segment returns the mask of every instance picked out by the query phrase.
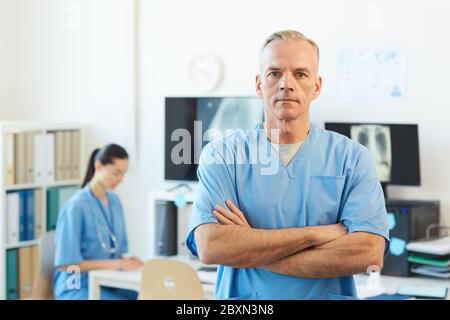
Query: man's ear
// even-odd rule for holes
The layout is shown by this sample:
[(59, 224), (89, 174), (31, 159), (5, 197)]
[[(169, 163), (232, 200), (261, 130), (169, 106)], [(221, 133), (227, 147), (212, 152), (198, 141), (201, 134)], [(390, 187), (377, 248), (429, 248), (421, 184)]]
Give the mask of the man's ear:
[(322, 77), (319, 75), (317, 75), (315, 81), (315, 88), (313, 94), (313, 99), (311, 100), (314, 100), (320, 95), (322, 86)]
[(255, 81), (256, 80), (255, 84), (256, 86), (256, 88), (255, 86), (257, 95), (261, 97), (262, 96), (261, 85), (261, 78), (259, 74), (258, 75), (257, 73)]

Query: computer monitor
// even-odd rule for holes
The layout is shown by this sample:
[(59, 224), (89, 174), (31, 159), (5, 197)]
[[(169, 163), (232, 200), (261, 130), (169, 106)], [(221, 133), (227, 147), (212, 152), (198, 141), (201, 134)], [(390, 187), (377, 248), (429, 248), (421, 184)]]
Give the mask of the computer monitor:
[(386, 195), (386, 185), (407, 185), (420, 186), (420, 178), (419, 146), (418, 137), (418, 126), (415, 124), (393, 124), (371, 123), (336, 123), (326, 122), (325, 129), (340, 133), (360, 143), (365, 146), (371, 151), (375, 164), (378, 176)]
[(165, 97), (165, 180), (197, 181), (196, 173), (201, 150), (210, 140), (230, 134), (233, 129), (251, 129), (263, 120), (263, 103), (260, 97), (254, 96), (250, 97)]

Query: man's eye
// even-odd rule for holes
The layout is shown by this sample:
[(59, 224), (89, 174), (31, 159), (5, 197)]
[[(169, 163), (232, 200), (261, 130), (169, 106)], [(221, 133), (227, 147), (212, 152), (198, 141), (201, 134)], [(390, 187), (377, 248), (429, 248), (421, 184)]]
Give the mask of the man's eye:
[(308, 76), (303, 72), (297, 72), (296, 74), (297, 78), (304, 78)]
[(269, 73), (269, 77), (276, 77), (280, 76), (281, 73), (278, 71), (273, 71)]

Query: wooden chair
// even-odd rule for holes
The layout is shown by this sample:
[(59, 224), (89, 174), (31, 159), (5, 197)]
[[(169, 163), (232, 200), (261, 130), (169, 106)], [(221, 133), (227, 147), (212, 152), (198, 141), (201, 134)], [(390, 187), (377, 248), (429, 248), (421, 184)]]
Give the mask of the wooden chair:
[(38, 271), (34, 282), (32, 294), (32, 299), (39, 300), (51, 300), (54, 298), (53, 295), (52, 280), (54, 271), (55, 237), (55, 231), (50, 231), (43, 234), (39, 244), (39, 255), (40, 255)]
[(195, 270), (186, 263), (170, 259), (153, 259), (145, 262), (143, 267), (141, 285), (138, 300), (200, 300), (204, 299), (202, 286)]

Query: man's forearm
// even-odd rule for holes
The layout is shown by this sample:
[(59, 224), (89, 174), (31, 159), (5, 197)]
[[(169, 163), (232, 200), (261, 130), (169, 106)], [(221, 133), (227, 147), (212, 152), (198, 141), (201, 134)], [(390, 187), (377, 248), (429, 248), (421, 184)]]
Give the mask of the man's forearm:
[(270, 264), (264, 267), (267, 269), (274, 272), (287, 275), (311, 278), (321, 278), (342, 276), (356, 274), (362, 272), (366, 272), (368, 267), (374, 265), (382, 268), (385, 241), (383, 237), (362, 232), (356, 232), (337, 239), (319, 247), (314, 247), (281, 259)]
[(207, 264), (220, 264), (243, 268), (248, 267), (261, 267), (310, 247), (320, 245), (331, 241), (337, 237), (338, 231), (338, 226), (318, 226), (267, 230), (250, 228), (234, 225), (205, 224), (198, 227), (195, 231), (195, 238), (200, 259)]

